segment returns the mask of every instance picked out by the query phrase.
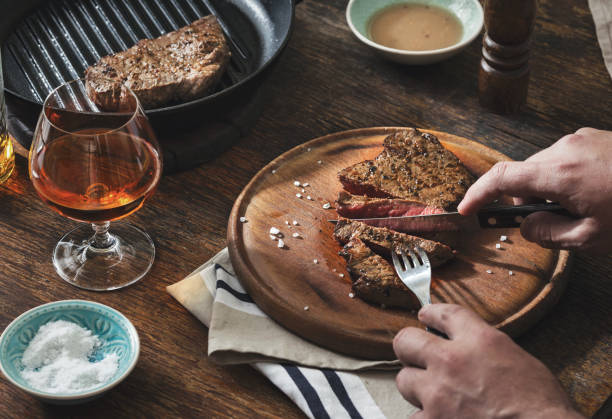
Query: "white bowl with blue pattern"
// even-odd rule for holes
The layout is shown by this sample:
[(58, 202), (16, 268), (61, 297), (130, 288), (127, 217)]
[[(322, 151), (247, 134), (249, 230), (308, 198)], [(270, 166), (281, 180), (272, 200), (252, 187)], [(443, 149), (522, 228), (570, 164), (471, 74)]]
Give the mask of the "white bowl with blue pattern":
[[(45, 402), (56, 404), (74, 404), (86, 402), (99, 397), (125, 379), (133, 369), (139, 357), (140, 345), (138, 334), (132, 323), (121, 312), (102, 304), (81, 300), (63, 300), (42, 305), (29, 310), (18, 317), (9, 324), (0, 337), (0, 369), (6, 378), (16, 386)], [(41, 326), (56, 319), (70, 321), (90, 330), (105, 343), (95, 351), (95, 358), (99, 360), (114, 352), (118, 358), (118, 368), (113, 377), (102, 385), (82, 392), (64, 393), (50, 393), (37, 390), (31, 387), (20, 374), (23, 369), (22, 358), (24, 351)]]

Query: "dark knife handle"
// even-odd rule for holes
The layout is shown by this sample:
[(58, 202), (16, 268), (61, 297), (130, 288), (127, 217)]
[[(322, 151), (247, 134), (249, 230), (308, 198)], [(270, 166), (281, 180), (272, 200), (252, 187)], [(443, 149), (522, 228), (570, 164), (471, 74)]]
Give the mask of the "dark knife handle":
[(531, 204), (515, 206), (509, 206), (489, 207), (481, 209), (477, 214), (480, 226), (483, 228), (512, 228), (519, 227), (524, 219), (529, 215), (536, 212), (544, 211), (574, 218), (576, 217), (557, 203), (543, 203), (539, 204)]

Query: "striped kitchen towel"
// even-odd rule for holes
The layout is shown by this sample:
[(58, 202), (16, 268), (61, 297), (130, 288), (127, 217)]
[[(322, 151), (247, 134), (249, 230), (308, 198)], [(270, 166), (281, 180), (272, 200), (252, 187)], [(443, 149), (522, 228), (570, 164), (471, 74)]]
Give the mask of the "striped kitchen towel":
[(358, 359), (336, 353), (317, 346), (291, 333), (279, 325), (261, 311), (246, 292), (235, 275), (226, 248), (182, 281), (168, 287), (168, 292), (209, 328), (208, 343), (208, 356), (216, 362), (223, 364), (248, 364), (263, 374), (292, 400), (308, 416), (314, 418), (406, 418), (419, 410), (402, 398), (395, 386), (395, 376), (399, 367), (398, 361), (375, 361)]
[(604, 62), (612, 78), (612, 1), (608, 0), (588, 0), (589, 8), (590, 8), (595, 25), (596, 33), (604, 61)]

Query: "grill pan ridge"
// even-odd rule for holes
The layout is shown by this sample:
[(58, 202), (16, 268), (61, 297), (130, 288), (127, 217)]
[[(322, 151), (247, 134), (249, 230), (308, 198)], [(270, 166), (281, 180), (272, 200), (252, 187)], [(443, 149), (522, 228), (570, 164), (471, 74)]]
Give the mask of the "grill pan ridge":
[(51, 0), (24, 19), (4, 42), (2, 54), (5, 86), (7, 92), (26, 102), (40, 105), (51, 90), (63, 83), (83, 76), (85, 69), (104, 56), (127, 49), (141, 39), (154, 38), (187, 25), (202, 16), (215, 14), (226, 36), (232, 55), (230, 63), (221, 81), (208, 96), (188, 102), (171, 104), (162, 108), (146, 110), (149, 115), (172, 113), (227, 94), (241, 86), (266, 68), (283, 49), (288, 39), (293, 21), (293, 0), (283, 0), (289, 6), (282, 9), (268, 1), (238, 0)]

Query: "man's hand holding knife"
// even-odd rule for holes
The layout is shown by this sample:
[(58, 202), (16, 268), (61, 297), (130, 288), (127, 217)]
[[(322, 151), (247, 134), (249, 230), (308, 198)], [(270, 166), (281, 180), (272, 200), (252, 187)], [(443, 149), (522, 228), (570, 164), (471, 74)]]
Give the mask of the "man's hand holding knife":
[[(574, 409), (555, 378), (542, 363), (524, 351), (504, 334), (491, 327), (469, 310), (455, 305), (435, 304), (426, 306), (418, 314), (422, 322), (447, 334), (449, 341), (416, 328), (406, 328), (399, 332), (394, 341), (394, 350), (404, 367), (397, 377), (398, 388), (405, 398), (424, 409), (412, 417), (425, 418), (507, 418), (582, 418)], [(499, 162), (469, 189), (458, 208), (460, 215), (473, 215), (502, 195), (513, 196), (516, 205), (554, 201), (573, 216), (544, 211), (535, 212), (525, 217), (521, 225), (521, 233), (528, 240), (545, 247), (610, 252), (612, 246), (612, 132), (583, 128), (575, 133), (565, 136), (550, 147), (535, 154), (523, 162)]]

